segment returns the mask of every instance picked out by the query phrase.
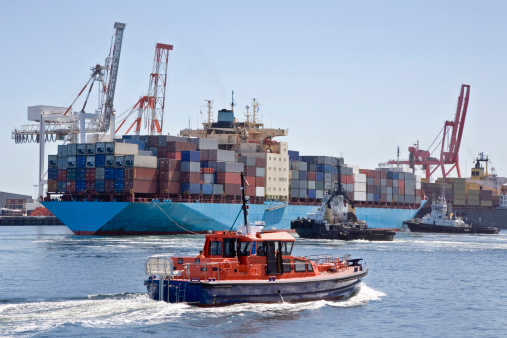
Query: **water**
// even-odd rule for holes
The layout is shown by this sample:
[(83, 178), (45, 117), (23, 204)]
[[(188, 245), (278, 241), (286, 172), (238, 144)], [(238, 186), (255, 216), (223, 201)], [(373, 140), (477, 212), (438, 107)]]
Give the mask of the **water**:
[(458, 235), (398, 233), (394, 242), (338, 241), (297, 239), (294, 255), (328, 253), (340, 256), (347, 253), (364, 259), (371, 272), (364, 279), (359, 293), (348, 301), (336, 302), (320, 301), (295, 304), (249, 304), (205, 309), (181, 304), (169, 304), (149, 300), (145, 294), (144, 279), (144, 263), (147, 256), (159, 253), (196, 255), (203, 244), (203, 236), (93, 237), (74, 236), (66, 227), (0, 227), (0, 336), (67, 337), (73, 335), (88, 337), (162, 337), (268, 335), (272, 337), (301, 336), (416, 337), (494, 337), (507, 336), (507, 235)]

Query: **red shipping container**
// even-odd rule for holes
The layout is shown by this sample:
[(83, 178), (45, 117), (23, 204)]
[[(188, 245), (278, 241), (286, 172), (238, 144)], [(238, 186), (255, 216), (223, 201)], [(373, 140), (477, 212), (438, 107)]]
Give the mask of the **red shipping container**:
[(265, 177), (256, 177), (256, 187), (265, 187)]
[(148, 181), (157, 180), (157, 169), (153, 168), (141, 168), (136, 167), (132, 169), (134, 169), (134, 173), (133, 178), (135, 180), (146, 180)]
[(166, 154), (166, 158), (173, 159), (181, 160), (181, 152), (169, 152), (169, 150)]
[(379, 170), (375, 170), (374, 173), (374, 177), (377, 178), (381, 178), (381, 171)]
[(308, 171), (307, 174), (307, 180), (310, 181), (316, 181), (316, 173), (312, 171)]
[(245, 188), (245, 195), (248, 196), (255, 196), (256, 194), (256, 188), (253, 186), (249, 186)]
[[(245, 181), (245, 186), (255, 187), (256, 185), (256, 177), (254, 176), (245, 176), (246, 182)], [(254, 194), (255, 196), (255, 191)]]
[(256, 167), (248, 166), (246, 166), (244, 172), (245, 176), (256, 176)]
[(180, 182), (159, 182), (159, 191), (157, 192), (164, 194), (179, 194), (180, 192)]
[(223, 185), (230, 184), (241, 184), (241, 180), (240, 173), (220, 172), (216, 174), (216, 184), (225, 184)]
[(385, 171), (381, 171), (381, 177), (382, 179), (386, 179), (387, 177), (387, 172)]
[(57, 180), (48, 180), (48, 192), (56, 192), (57, 188)]
[(158, 165), (159, 169), (164, 170), (181, 170), (181, 161), (176, 159), (164, 158), (159, 158), (158, 161)]
[(129, 192), (132, 188), (133, 190), (133, 179), (128, 179), (130, 180), (124, 180), (124, 191), (125, 191)]
[(157, 183), (156, 181), (138, 180), (134, 180), (133, 183), (133, 192), (135, 193), (156, 194), (157, 192)]
[(159, 173), (159, 180), (165, 182), (171, 181), (174, 182), (180, 182), (181, 177), (180, 176), (180, 171), (170, 170), (172, 171), (166, 171), (160, 170)]
[(266, 164), (266, 159), (261, 157), (257, 157), (259, 158), (256, 158), (256, 167), (265, 168)]
[(386, 182), (386, 186), (388, 187), (392, 187), (393, 185), (393, 180), (391, 179), (387, 179)]
[[(85, 172), (85, 180), (88, 182), (95, 181), (95, 169), (88, 168)], [(88, 190), (87, 188), (86, 190)]]
[(375, 177), (374, 180), (374, 185), (377, 186), (381, 186), (381, 178), (379, 178)]
[(66, 181), (67, 179), (67, 175), (66, 170), (58, 170), (57, 173), (57, 180), (60, 181)]
[(148, 141), (149, 147), (158, 147), (158, 136), (152, 136), (154, 135), (150, 136), (149, 135)]
[(347, 182), (347, 175), (342, 174), (341, 177), (341, 182), (342, 184), (346, 184)]
[(88, 192), (94, 191), (95, 189), (95, 180), (91, 181), (93, 182), (89, 181), (85, 182), (85, 190)]
[(224, 191), (225, 195), (230, 196), (240, 196), (241, 194), (241, 185), (239, 184), (227, 184), (225, 185), (224, 186)]
[(105, 188), (105, 192), (113, 192), (115, 191), (114, 182), (116, 181), (112, 180), (105, 180), (104, 183)]
[(405, 189), (400, 187), (398, 189), (398, 195), (402, 196), (400, 195), (405, 195)]
[(398, 187), (400, 188), (404, 188), (405, 186), (405, 182), (401, 180), (399, 181), (398, 182)]
[(183, 183), (199, 183), (200, 181), (200, 173), (196, 173), (192, 172), (188, 173), (189, 172), (183, 172), (181, 173), (180, 174), (180, 182)]
[(166, 146), (167, 152), (174, 152), (189, 151), (193, 151), (197, 150), (197, 146), (196, 144), (184, 142), (168, 141)]
[(68, 181), (66, 184), (66, 191), (69, 192), (76, 192), (76, 182), (74, 181)]
[(158, 147), (157, 152), (157, 157), (160, 158), (165, 158), (167, 153), (167, 151), (165, 147)]
[(124, 181), (126, 181), (133, 180), (134, 174), (134, 168), (130, 168), (132, 167), (128, 168), (125, 168), (124, 171)]

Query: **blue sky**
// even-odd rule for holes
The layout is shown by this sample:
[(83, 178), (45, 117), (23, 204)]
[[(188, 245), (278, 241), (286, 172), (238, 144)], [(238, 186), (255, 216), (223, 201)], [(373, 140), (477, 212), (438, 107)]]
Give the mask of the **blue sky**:
[[(477, 154), (485, 151), (500, 176), (507, 176), (507, 163), (503, 138), (506, 122), (504, 97), (507, 90), (506, 61), (507, 2), (499, 1), (360, 1), (158, 1), (0, 1), (0, 63), (3, 67), (0, 79), (0, 106), (2, 110), (0, 137), (4, 162), (0, 168), (0, 191), (32, 194), (37, 183), (38, 147), (34, 144), (15, 145), (10, 131), (26, 123), (26, 108), (33, 105), (68, 106), (87, 80), (92, 66), (103, 62), (109, 50), (114, 22), (126, 22), (115, 100), (117, 113), (124, 112), (147, 92), (155, 45), (159, 42), (175, 45), (170, 57), (164, 131), (174, 135), (190, 124), (194, 128), (204, 120), (199, 113), (208, 98), (214, 100), (215, 111), (229, 106), (231, 90), (235, 90), (236, 116), (242, 120), (245, 106), (255, 97), (261, 102), (260, 112), (266, 127), (289, 128), (289, 136), (283, 139), (303, 155), (343, 155), (348, 163), (357, 164), (363, 168), (375, 168), (379, 162), (395, 158), (398, 145), (403, 158), (409, 157), (407, 148), (418, 140), (424, 150), (431, 144), (447, 120), (453, 120), (461, 84), (470, 84), (471, 92), (460, 155), (462, 172), (468, 173)], [(47, 148), (49, 152), (56, 152), (54, 144)]]

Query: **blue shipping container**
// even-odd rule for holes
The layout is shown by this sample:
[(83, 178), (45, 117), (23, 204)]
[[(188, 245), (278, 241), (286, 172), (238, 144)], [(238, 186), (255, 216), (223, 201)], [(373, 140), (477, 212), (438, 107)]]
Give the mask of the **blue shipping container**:
[(313, 199), (317, 198), (316, 197), (316, 190), (312, 189), (308, 189), (307, 192), (308, 198)]
[(105, 168), (105, 174), (104, 179), (107, 180), (114, 180), (115, 173), (115, 169), (113, 168)]
[(95, 158), (95, 167), (97, 168), (101, 167), (105, 167), (105, 156), (107, 155), (96, 155)]
[(180, 189), (181, 193), (199, 194), (200, 192), (200, 184), (198, 183), (181, 183), (180, 185)]
[(85, 181), (86, 179), (86, 169), (84, 168), (77, 168), (76, 171), (76, 176), (75, 180), (78, 181)]
[(320, 172), (316, 172), (316, 181), (324, 181), (324, 173)]
[(77, 156), (76, 159), (76, 167), (79, 168), (85, 168), (86, 166), (86, 156)]
[(95, 180), (95, 190), (97, 190), (99, 192), (104, 192), (105, 188), (105, 185), (104, 180)]
[(124, 188), (124, 182), (122, 181), (115, 181), (114, 184), (114, 188), (116, 192), (122, 192)]
[(48, 168), (48, 180), (57, 180), (57, 175), (58, 169), (56, 168)]
[[(118, 181), (124, 182), (124, 169), (122, 168), (115, 168), (114, 171), (114, 178), (115, 182)], [(123, 188), (124, 187), (120, 188), (123, 189)]]
[(198, 162), (200, 162), (200, 152), (198, 151), (181, 151), (181, 161)]
[(211, 195), (212, 193), (212, 184), (202, 184), (201, 186), (201, 190), (204, 195)]
[(84, 192), (86, 188), (86, 183), (83, 179), (82, 181), (76, 181), (76, 191), (79, 192)]

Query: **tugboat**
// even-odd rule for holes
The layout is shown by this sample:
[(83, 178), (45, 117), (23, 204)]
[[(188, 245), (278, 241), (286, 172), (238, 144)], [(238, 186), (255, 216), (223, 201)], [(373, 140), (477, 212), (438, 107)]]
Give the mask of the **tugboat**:
[(431, 208), (431, 214), (428, 214), (421, 219), (417, 218), (405, 221), (402, 225), (409, 228), (410, 232), (442, 233), (462, 233), (485, 234), (498, 234), (499, 232), (498, 228), (492, 227), (475, 227), (464, 222), (462, 218), (456, 216), (449, 210), (451, 209), (447, 204), (444, 192), (435, 201), (433, 201)]
[(295, 230), (300, 238), (325, 239), (350, 240), (355, 240), (359, 239), (373, 241), (393, 241), (396, 232), (392, 230), (374, 229), (370, 229), (365, 221), (357, 220), (353, 203), (347, 196), (343, 190), (341, 183), (340, 166), (338, 161), (338, 179), (337, 186), (329, 197), (326, 195), (323, 199), (322, 205), (316, 213), (308, 213), (306, 218), (301, 218), (291, 221), (291, 229)]
[(368, 269), (359, 262), (363, 259), (351, 259), (349, 255), (338, 258), (328, 255), (320, 255), (316, 257), (300, 257), (292, 256), (292, 250), (296, 240), (286, 231), (265, 230), (262, 225), (249, 225), (247, 217), (248, 210), (243, 189), (243, 204), (244, 224), (235, 231), (214, 231), (205, 236), (204, 248), (197, 257), (187, 257), (163, 255), (156, 255), (148, 258), (144, 269), (148, 278), (145, 282), (149, 298), (172, 303), (183, 302), (200, 306), (216, 306), (243, 303), (297, 302), (319, 300), (341, 300), (349, 297), (358, 290), (361, 279), (368, 274)]

